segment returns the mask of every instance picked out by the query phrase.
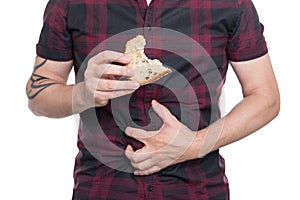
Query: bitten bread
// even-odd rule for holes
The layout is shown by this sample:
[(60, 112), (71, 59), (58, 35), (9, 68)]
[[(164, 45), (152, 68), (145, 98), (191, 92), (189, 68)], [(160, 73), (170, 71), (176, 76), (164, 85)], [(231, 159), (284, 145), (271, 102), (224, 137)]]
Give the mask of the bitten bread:
[(130, 80), (136, 81), (140, 83), (140, 85), (144, 85), (152, 82), (171, 72), (172, 71), (168, 68), (164, 67), (160, 61), (156, 59), (150, 60), (144, 53), (144, 48), (146, 44), (146, 42), (143, 36), (139, 35), (128, 41), (127, 42), (125, 46), (125, 54), (130, 57), (131, 61), (127, 66), (133, 69), (134, 69), (134, 76), (131, 77)]

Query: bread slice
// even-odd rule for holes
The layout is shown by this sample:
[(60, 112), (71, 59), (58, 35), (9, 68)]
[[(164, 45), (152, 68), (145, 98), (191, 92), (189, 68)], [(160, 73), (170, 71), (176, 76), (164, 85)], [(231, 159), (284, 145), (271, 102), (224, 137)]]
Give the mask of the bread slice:
[(171, 69), (164, 67), (162, 63), (159, 60), (155, 59), (152, 60), (148, 58), (147, 57), (144, 53), (144, 48), (146, 44), (146, 42), (143, 36), (141, 35), (137, 35), (137, 36), (127, 42), (125, 46), (125, 54), (130, 57), (131, 61), (127, 66), (133, 69), (134, 69), (134, 76), (130, 77), (130, 80), (137, 81), (140, 85), (144, 85), (153, 82), (157, 80), (163, 76), (171, 72)]

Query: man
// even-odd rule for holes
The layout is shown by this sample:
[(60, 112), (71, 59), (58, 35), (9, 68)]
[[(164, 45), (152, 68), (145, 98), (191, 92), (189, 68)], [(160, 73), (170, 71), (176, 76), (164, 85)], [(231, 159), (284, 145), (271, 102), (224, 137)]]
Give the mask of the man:
[[(219, 200), (229, 199), (229, 188), (225, 173), (224, 159), (219, 155), (219, 148), (239, 140), (254, 132), (272, 120), (279, 113), (279, 93), (263, 34), (263, 27), (259, 22), (254, 6), (250, 0), (209, 0), (205, 1), (193, 0), (188, 1), (154, 0), (147, 5), (144, 0), (100, 1), (72, 0), (50, 0), (45, 11), (44, 24), (37, 47), (37, 57), (33, 73), (27, 85), (30, 109), (37, 115), (58, 118), (80, 113), (81, 118), (78, 141), (79, 154), (76, 158), (74, 177), (75, 181), (73, 199), (186, 199)], [(143, 34), (150, 47), (144, 51), (147, 56), (160, 59), (163, 63), (171, 67), (176, 73), (165, 77), (162, 82), (142, 86), (128, 79), (135, 72), (125, 67), (130, 61), (119, 46), (135, 34)], [(217, 106), (229, 61), (240, 81), (244, 98), (222, 119)], [(76, 85), (66, 85), (67, 79), (73, 66), (76, 74)], [(185, 36), (191, 38), (191, 42), (187, 39), (182, 40)], [(214, 76), (209, 75), (213, 71)]]

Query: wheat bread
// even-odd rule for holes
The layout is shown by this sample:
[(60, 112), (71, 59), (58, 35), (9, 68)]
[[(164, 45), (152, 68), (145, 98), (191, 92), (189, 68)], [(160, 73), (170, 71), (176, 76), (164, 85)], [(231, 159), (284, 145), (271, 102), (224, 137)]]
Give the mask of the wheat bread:
[(137, 35), (137, 36), (128, 41), (127, 42), (125, 46), (125, 54), (130, 57), (131, 61), (127, 66), (133, 69), (134, 69), (134, 76), (130, 77), (130, 80), (137, 81), (140, 85), (144, 85), (153, 82), (157, 80), (163, 76), (171, 72), (171, 69), (164, 67), (162, 63), (157, 59), (152, 59), (154, 60), (147, 58), (147, 57), (144, 52), (144, 48), (146, 44), (145, 38), (141, 35)]

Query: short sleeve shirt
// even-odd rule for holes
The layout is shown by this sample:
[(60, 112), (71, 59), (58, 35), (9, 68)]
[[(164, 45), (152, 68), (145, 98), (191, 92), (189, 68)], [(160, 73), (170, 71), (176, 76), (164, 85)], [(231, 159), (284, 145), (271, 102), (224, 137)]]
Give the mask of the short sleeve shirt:
[(73, 199), (79, 200), (118, 199), (191, 199), (212, 200), (229, 199), (229, 190), (227, 179), (225, 175), (225, 162), (218, 150), (210, 153), (204, 157), (169, 166), (157, 173), (147, 176), (136, 176), (132, 173), (133, 169), (124, 154), (124, 150), (129, 143), (135, 149), (141, 148), (144, 144), (125, 135), (123, 130), (128, 126), (132, 126), (156, 131), (162, 124), (151, 108), (150, 102), (153, 98), (166, 106), (180, 121), (193, 130), (200, 130), (220, 118), (219, 99), (226, 76), (229, 61), (243, 61), (257, 58), (267, 53), (267, 48), (263, 33), (264, 27), (260, 22), (255, 8), (251, 0), (153, 0), (148, 7), (146, 0), (50, 0), (47, 5), (44, 16), (44, 22), (37, 48), (37, 55), (49, 59), (59, 61), (73, 60), (76, 78), (77, 82), (82, 82), (88, 59), (94, 55), (104, 50), (124, 51), (125, 41), (139, 34), (144, 36), (146, 40), (145, 54), (150, 58), (157, 58), (165, 65), (171, 68), (173, 72), (156, 82), (140, 87), (134, 94), (112, 100), (105, 107), (88, 109), (80, 114), (80, 124), (78, 132), (78, 146), (79, 152), (75, 160), (74, 178), (75, 182), (73, 195)]

